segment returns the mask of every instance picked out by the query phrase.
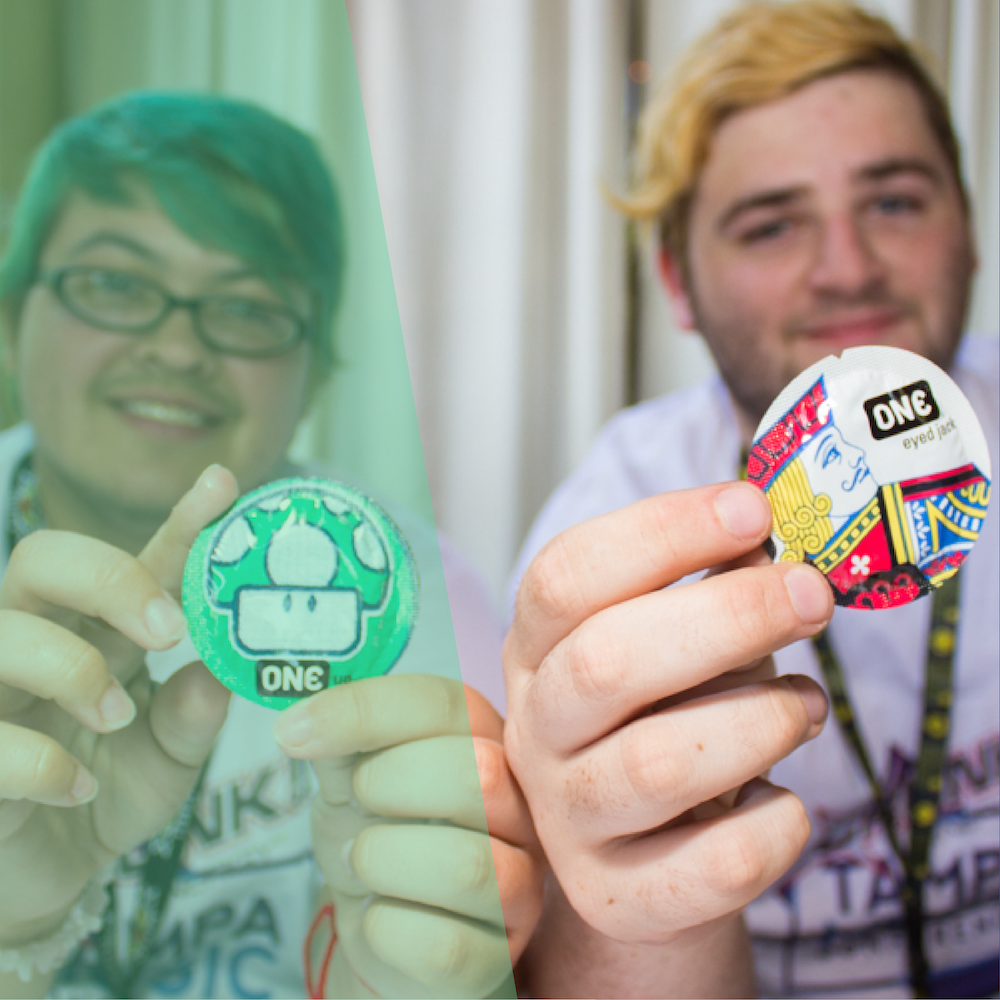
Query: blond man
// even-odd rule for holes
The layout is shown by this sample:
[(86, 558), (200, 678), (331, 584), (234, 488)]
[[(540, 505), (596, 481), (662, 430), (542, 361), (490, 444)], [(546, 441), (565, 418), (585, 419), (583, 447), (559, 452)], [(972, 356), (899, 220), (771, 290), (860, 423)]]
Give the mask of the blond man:
[[(655, 225), (659, 270), (680, 324), (704, 336), (721, 374), (701, 387), (628, 410), (610, 423), (579, 470), (556, 492), (533, 529), (515, 574), (521, 585), (505, 654), (509, 711), (506, 745), (554, 871), (545, 920), (526, 958), (539, 994), (643, 996), (740, 996), (755, 989), (740, 912), (753, 938), (757, 988), (766, 996), (985, 996), (997, 993), (998, 940), (997, 533), (993, 515), (961, 574), (961, 595), (875, 612), (840, 609), (834, 619), (830, 587), (815, 569), (796, 563), (771, 563), (759, 547), (770, 529), (770, 510), (750, 486), (733, 484), (757, 423), (783, 386), (817, 359), (857, 345), (883, 344), (918, 352), (952, 371), (986, 426), (993, 463), (997, 464), (997, 341), (961, 337), (976, 255), (956, 142), (945, 103), (918, 56), (885, 21), (847, 3), (805, 2), (742, 4), (692, 47), (646, 116), (639, 144), (639, 174), (626, 211)], [(838, 718), (823, 726), (827, 705), (820, 684), (830, 690)], [(933, 761), (922, 732), (933, 734), (940, 757)], [(564, 976), (558, 956), (571, 956), (572, 973)]]

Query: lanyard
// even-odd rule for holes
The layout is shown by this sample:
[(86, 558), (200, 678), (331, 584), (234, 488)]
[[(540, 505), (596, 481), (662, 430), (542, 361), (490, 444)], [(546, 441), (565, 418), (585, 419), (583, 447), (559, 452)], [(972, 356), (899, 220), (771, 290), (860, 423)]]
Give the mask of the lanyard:
[(208, 768), (206, 761), (189, 796), (173, 821), (146, 844), (146, 857), (141, 869), (141, 879), (135, 915), (130, 924), (123, 958), (119, 957), (117, 936), (118, 918), (118, 899), (115, 882), (108, 884), (109, 904), (105, 921), (97, 935), (96, 942), (102, 973), (114, 997), (133, 998), (145, 963), (154, 947), (163, 919), (193, 821), (196, 807)]
[(909, 789), (910, 842), (908, 851), (904, 851), (897, 837), (890, 804), (883, 795), (856, 722), (856, 717), (849, 698), (843, 673), (828, 636), (825, 632), (812, 639), (830, 696), (835, 719), (869, 781), (878, 812), (893, 850), (903, 867), (904, 881), (902, 893), (911, 984), (917, 997), (930, 997), (929, 971), (924, 945), (924, 881), (929, 875), (929, 856), (934, 823), (937, 817), (950, 724), (953, 663), (959, 612), (959, 578), (955, 573), (934, 592), (928, 646), (920, 746), (915, 774)]
[[(820, 664), (836, 721), (869, 783), (877, 810), (890, 844), (903, 869), (904, 877), (902, 892), (910, 982), (917, 998), (930, 997), (929, 969), (924, 944), (924, 881), (930, 874), (929, 863), (930, 847), (942, 784), (950, 725), (953, 665), (959, 614), (959, 577), (953, 573), (933, 594), (925, 676), (924, 704), (916, 772), (909, 789), (910, 842), (909, 851), (904, 851), (898, 838), (890, 804), (883, 794), (856, 722), (843, 671), (826, 631), (812, 638), (811, 642)], [(741, 454), (740, 480), (747, 480), (747, 454)]]
[[(130, 924), (124, 960), (119, 958), (117, 945), (118, 897), (114, 881), (108, 885), (109, 903), (104, 922), (95, 939), (102, 973), (114, 996), (125, 998), (132, 997), (146, 961), (155, 943), (179, 868), (209, 764), (206, 759), (191, 792), (173, 821), (146, 844), (146, 857), (141, 868), (141, 879), (135, 916)], [(19, 463), (13, 476), (8, 521), (6, 525), (8, 552), (22, 539), (34, 531), (45, 527), (38, 492), (38, 482), (29, 453)]]

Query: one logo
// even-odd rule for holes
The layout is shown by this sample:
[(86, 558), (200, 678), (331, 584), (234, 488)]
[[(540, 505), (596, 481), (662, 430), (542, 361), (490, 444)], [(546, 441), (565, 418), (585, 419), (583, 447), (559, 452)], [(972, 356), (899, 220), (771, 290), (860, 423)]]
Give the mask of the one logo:
[(921, 380), (883, 395), (866, 400), (864, 406), (872, 436), (878, 441), (910, 430), (921, 425), (932, 423), (940, 418), (940, 410), (927, 381)]

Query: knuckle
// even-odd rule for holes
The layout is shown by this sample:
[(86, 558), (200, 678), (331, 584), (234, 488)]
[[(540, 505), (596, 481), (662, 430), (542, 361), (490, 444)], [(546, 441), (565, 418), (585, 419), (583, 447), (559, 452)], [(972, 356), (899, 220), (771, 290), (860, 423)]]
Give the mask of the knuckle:
[(461, 846), (456, 850), (453, 869), (456, 884), (461, 892), (475, 897), (497, 896), (497, 879), (489, 837), (484, 834), (471, 834), (460, 839)]
[(707, 866), (706, 875), (709, 889), (722, 896), (728, 896), (738, 894), (759, 883), (765, 876), (769, 867), (766, 852), (763, 846), (756, 838), (740, 837), (733, 837), (728, 840), (726, 849), (717, 857), (715, 865)]
[(476, 949), (474, 945), (472, 931), (467, 925), (457, 920), (447, 920), (441, 922), (437, 932), (429, 943), (426, 958), (428, 976), (432, 981), (452, 983), (468, 980), (470, 973), (476, 974)]
[(684, 740), (671, 737), (672, 724), (669, 716), (661, 715), (656, 720), (657, 733), (655, 739), (650, 738), (649, 725), (632, 725), (623, 732), (620, 744), (620, 753), (623, 772), (633, 793), (643, 804), (662, 803), (666, 797), (674, 801), (688, 800), (695, 780), (694, 768)]
[(93, 692), (96, 697), (103, 690), (106, 671), (104, 660), (98, 650), (88, 643), (79, 642), (71, 644), (64, 657), (64, 671), (62, 681), (66, 688), (80, 694)]
[(507, 771), (507, 765), (501, 745), (492, 741), (477, 738), (474, 743), (479, 783), (484, 801), (494, 799), (502, 791)]
[(586, 623), (565, 639), (552, 655), (553, 659), (564, 659), (568, 666), (573, 692), (582, 701), (604, 703), (616, 699), (620, 696), (622, 684), (620, 671), (615, 669), (614, 648), (599, 638), (596, 629), (588, 628)]
[(521, 598), (543, 618), (557, 620), (577, 615), (585, 605), (579, 586), (570, 539), (564, 534), (553, 539), (546, 545), (528, 568), (521, 586)]
[(358, 733), (367, 733), (373, 731), (377, 721), (377, 714), (373, 700), (369, 695), (368, 688), (363, 685), (351, 684), (342, 686), (339, 690), (347, 702), (346, 710), (343, 715), (347, 718), (353, 718), (353, 730)]
[(775, 749), (779, 756), (783, 757), (802, 742), (810, 727), (810, 722), (801, 704), (801, 699), (789, 690), (785, 684), (768, 686), (766, 730), (771, 736)]
[(728, 603), (732, 625), (740, 648), (755, 652), (764, 650), (769, 651), (778, 646), (795, 625), (795, 619), (790, 607), (785, 589), (779, 575), (774, 573), (751, 571), (743, 574), (728, 587)]
[(141, 591), (145, 582), (141, 566), (136, 559), (126, 553), (115, 550), (109, 553), (102, 563), (95, 582), (95, 588), (98, 592), (125, 593)]
[(29, 574), (41, 556), (51, 537), (51, 531), (43, 529), (32, 533), (17, 542), (10, 554), (5, 574), (17, 578)]
[(67, 765), (64, 753), (53, 742), (47, 740), (38, 748), (30, 783), (33, 789), (69, 794), (75, 776), (73, 769)]

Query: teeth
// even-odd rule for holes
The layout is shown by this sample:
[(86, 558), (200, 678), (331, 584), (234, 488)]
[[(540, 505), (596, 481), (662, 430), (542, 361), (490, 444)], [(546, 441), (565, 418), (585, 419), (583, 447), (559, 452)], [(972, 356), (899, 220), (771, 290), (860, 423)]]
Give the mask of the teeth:
[(209, 418), (203, 414), (184, 407), (159, 402), (138, 400), (121, 403), (121, 407), (124, 411), (144, 419), (151, 420), (170, 425), (188, 427), (202, 427), (208, 424)]

